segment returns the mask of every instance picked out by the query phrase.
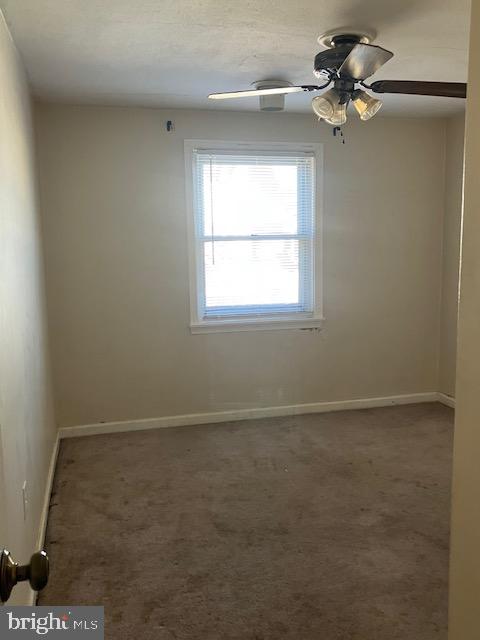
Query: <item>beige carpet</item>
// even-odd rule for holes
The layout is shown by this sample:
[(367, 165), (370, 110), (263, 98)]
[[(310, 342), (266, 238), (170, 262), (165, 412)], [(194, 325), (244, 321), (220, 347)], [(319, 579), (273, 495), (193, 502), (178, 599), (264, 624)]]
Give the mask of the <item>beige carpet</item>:
[(128, 433), (65, 440), (61, 445), (46, 542), (52, 565), (51, 582), (40, 598), (40, 604), (104, 604), (107, 639), (124, 640), (423, 640), (446, 639), (449, 506), (453, 411), (438, 404), (417, 405)]

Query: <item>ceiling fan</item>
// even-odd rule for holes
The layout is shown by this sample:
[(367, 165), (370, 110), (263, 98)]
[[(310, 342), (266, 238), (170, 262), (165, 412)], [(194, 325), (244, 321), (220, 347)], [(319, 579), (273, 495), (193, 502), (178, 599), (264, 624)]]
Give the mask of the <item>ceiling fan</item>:
[(347, 118), (347, 106), (351, 100), (361, 120), (368, 120), (375, 115), (382, 105), (380, 100), (367, 93), (364, 88), (378, 94), (387, 93), (465, 98), (467, 85), (459, 82), (437, 82), (394, 80), (378, 80), (369, 85), (364, 81), (375, 73), (392, 57), (393, 53), (381, 47), (370, 44), (373, 38), (371, 33), (348, 33), (336, 31), (321, 36), (318, 41), (328, 48), (317, 54), (314, 61), (314, 75), (319, 78), (324, 78), (326, 82), (320, 85), (306, 85), (292, 86), (287, 83), (279, 83), (273, 87), (271, 82), (257, 83), (257, 89), (211, 94), (207, 97), (214, 100), (256, 96), (284, 96), (291, 93), (320, 91), (333, 84), (330, 89), (312, 100), (312, 108), (319, 118), (334, 126), (339, 126), (345, 123)]

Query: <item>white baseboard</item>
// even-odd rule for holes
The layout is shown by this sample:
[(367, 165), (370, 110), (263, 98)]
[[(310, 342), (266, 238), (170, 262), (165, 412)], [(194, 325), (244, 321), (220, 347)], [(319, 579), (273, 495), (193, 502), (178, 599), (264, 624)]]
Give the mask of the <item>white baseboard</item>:
[(59, 447), (59, 434), (57, 433), (52, 452), (47, 476), (43, 503), (37, 539), (36, 549), (42, 549), (45, 541), (45, 536), (48, 518), (49, 509), (54, 477)]
[(438, 401), (443, 404), (452, 408), (455, 408), (455, 398), (446, 394), (438, 392), (437, 397), (438, 395)]
[[(51, 456), (46, 480), (44, 496), (40, 520), (35, 548), (35, 550), (40, 550), (44, 548), (46, 530), (47, 524), (55, 471), (58, 454), (60, 437), (57, 431), (57, 433)], [(35, 606), (38, 592), (32, 591), (30, 592), (28, 606)]]
[[(43, 504), (37, 539), (36, 549), (42, 549), (44, 544), (52, 489), (59, 446), (59, 440), (64, 438), (171, 427), (196, 425), (262, 418), (361, 409), (420, 403), (439, 402), (453, 408), (455, 407), (455, 399), (443, 393), (431, 392), (414, 394), (325, 402), (232, 410), (219, 412), (178, 415), (155, 418), (82, 425), (59, 429), (52, 453), (47, 477)], [(34, 606), (36, 602), (36, 593), (32, 591), (29, 600), (29, 605)]]
[(338, 401), (256, 408), (241, 409), (218, 412), (178, 415), (154, 418), (83, 425), (61, 428), (58, 437), (63, 438), (131, 431), (215, 423), (262, 418), (328, 412), (420, 403), (442, 401), (437, 392), (427, 392), (414, 394)]

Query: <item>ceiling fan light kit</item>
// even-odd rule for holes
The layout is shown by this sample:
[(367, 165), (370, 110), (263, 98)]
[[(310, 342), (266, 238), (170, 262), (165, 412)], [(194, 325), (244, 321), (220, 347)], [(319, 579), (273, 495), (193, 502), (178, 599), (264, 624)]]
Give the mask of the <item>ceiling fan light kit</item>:
[(333, 126), (341, 126), (346, 122), (347, 116), (346, 111), (347, 103), (341, 103), (340, 95), (336, 89), (332, 88), (320, 96), (316, 96), (312, 101), (312, 109), (319, 119), (324, 121)]
[(373, 117), (383, 105), (382, 101), (371, 96), (362, 90), (356, 90), (352, 96), (352, 102), (361, 120), (366, 121)]
[(385, 93), (466, 98), (466, 84), (454, 82), (439, 82), (380, 80), (368, 85), (364, 81), (374, 74), (392, 57), (393, 53), (381, 47), (370, 44), (376, 34), (368, 31), (360, 32), (345, 28), (341, 30), (331, 31), (319, 37), (319, 43), (328, 48), (316, 54), (314, 62), (314, 75), (327, 81), (321, 85), (305, 85), (293, 86), (288, 82), (272, 80), (254, 83), (256, 88), (252, 90), (209, 94), (210, 99), (226, 99), (253, 96), (260, 96), (260, 109), (267, 111), (279, 111), (284, 109), (284, 96), (289, 93), (319, 91), (333, 84), (332, 88), (312, 100), (312, 108), (317, 117), (335, 127), (341, 126), (347, 120), (347, 106), (351, 101), (362, 122), (371, 119), (382, 106), (382, 102), (364, 91), (360, 86), (376, 93)]

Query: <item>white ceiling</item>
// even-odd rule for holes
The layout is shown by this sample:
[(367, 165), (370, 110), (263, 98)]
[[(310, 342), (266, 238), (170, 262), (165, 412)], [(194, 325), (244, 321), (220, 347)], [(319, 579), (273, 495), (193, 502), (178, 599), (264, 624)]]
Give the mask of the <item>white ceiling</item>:
[[(376, 43), (394, 52), (395, 56), (375, 75), (375, 79), (411, 79), (438, 81), (466, 81), (470, 0), (0, 0), (1, 8), (26, 65), (35, 95), (44, 99), (83, 103), (96, 103), (191, 108), (258, 109), (258, 99), (241, 99), (224, 102), (206, 100), (207, 93), (247, 88), (255, 80), (277, 78), (301, 84), (316, 83), (312, 73), (313, 57), (321, 49), (316, 40), (319, 34), (337, 27), (347, 26), (377, 31)], [(383, 115), (447, 115), (463, 109), (464, 100), (410, 96), (384, 96)], [(286, 97), (287, 111), (310, 112), (311, 94), (297, 94)]]

